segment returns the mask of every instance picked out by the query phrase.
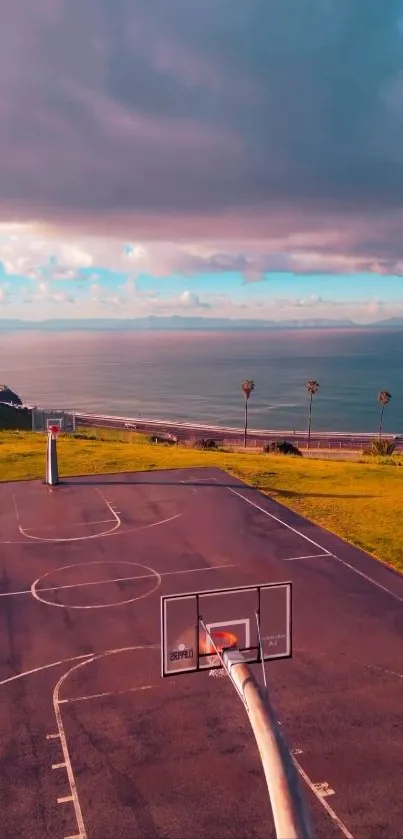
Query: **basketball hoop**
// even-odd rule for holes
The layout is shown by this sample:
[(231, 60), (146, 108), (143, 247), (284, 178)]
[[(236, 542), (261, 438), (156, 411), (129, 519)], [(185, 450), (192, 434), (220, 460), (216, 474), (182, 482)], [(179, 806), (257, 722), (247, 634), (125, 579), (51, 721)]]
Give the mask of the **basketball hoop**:
[(200, 643), (200, 650), (205, 654), (214, 655), (217, 649), (220, 653), (225, 649), (236, 647), (238, 642), (237, 636), (233, 633), (220, 630), (213, 630), (210, 634), (210, 640), (206, 638), (206, 641)]
[(50, 434), (52, 435), (52, 439), (57, 439), (58, 436), (60, 432), (60, 426), (54, 425), (52, 425), (48, 427), (48, 434)]

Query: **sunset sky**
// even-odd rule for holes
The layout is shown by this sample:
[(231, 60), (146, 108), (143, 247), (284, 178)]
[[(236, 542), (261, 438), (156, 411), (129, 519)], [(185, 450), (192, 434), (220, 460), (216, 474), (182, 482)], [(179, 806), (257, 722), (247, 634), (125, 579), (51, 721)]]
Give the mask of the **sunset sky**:
[(401, 0), (153, 0), (20, 0), (7, 6), (0, 33), (0, 318), (134, 317), (173, 314), (279, 319), (311, 317), (349, 318), (365, 322), (403, 314), (403, 8)]

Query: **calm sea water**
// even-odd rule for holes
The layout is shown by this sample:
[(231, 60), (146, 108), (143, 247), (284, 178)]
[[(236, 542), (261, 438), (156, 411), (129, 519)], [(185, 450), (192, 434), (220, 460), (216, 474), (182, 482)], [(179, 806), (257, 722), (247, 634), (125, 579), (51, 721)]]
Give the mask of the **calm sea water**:
[(385, 431), (403, 432), (403, 331), (313, 330), (221, 333), (103, 332), (12, 332), (0, 334), (1, 379), (20, 394), (25, 403), (51, 407), (68, 406), (82, 411), (191, 421), (233, 426), (242, 425), (243, 401), (240, 385), (243, 378), (253, 378), (257, 387), (250, 399), (250, 426), (259, 429), (302, 429), (306, 427), (308, 401), (305, 383), (310, 377), (318, 380), (321, 388), (314, 401), (314, 426), (317, 430), (376, 431), (379, 416), (378, 391), (384, 389), (391, 391), (392, 399), (385, 412)]

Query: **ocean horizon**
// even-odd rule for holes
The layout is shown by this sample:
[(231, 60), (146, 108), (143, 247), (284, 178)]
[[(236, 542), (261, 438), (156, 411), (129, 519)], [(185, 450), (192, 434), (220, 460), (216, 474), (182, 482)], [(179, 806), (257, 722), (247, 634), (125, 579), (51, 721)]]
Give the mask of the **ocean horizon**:
[(244, 403), (241, 388), (241, 379), (252, 378), (257, 386), (249, 401), (249, 425), (254, 429), (304, 430), (307, 424), (308, 396), (305, 385), (309, 378), (316, 379), (321, 385), (313, 406), (313, 431), (377, 432), (380, 412), (377, 395), (381, 389), (390, 391), (392, 398), (384, 413), (384, 431), (390, 433), (403, 432), (403, 331), (387, 329), (335, 329), (217, 332), (78, 332), (8, 331), (0, 334), (3, 382), (17, 392), (25, 403), (46, 407), (64, 407), (87, 412), (238, 427), (242, 428)]

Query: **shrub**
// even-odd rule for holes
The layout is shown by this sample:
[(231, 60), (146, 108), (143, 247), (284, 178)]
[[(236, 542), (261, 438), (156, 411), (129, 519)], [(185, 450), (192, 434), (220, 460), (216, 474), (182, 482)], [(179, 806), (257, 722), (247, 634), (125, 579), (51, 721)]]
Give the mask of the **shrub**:
[(32, 430), (32, 415), (30, 409), (3, 404), (0, 404), (0, 430)]
[(394, 452), (396, 448), (396, 443), (392, 441), (384, 439), (375, 438), (371, 441), (370, 448), (365, 450), (365, 453), (377, 456), (391, 456)]
[(267, 444), (264, 448), (264, 452), (268, 453), (289, 455), (300, 456), (302, 457), (302, 453), (297, 446), (292, 443), (288, 441), (284, 440), (285, 441), (274, 441)]
[(148, 439), (150, 443), (173, 445), (177, 444), (177, 438), (169, 435), (163, 436), (165, 435), (151, 435)]
[(218, 443), (212, 438), (205, 438), (201, 439), (195, 441), (194, 447), (198, 449), (204, 449), (202, 450), (211, 449), (218, 449)]

